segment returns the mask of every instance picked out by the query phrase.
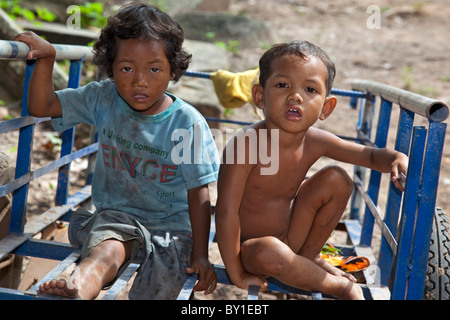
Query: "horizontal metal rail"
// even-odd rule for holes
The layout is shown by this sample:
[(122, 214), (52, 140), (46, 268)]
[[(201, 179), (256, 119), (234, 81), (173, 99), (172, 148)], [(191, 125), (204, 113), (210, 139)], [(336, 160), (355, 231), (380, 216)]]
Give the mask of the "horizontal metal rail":
[[(331, 93), (331, 94), (335, 94), (337, 95), (355, 98), (365, 98), (367, 97), (367, 93), (365, 92), (353, 90), (333, 89), (332, 88)], [(186, 76), (206, 79), (210, 79), (211, 78), (211, 74), (207, 72), (203, 72), (187, 70), (185, 74)]]
[(98, 150), (98, 143), (93, 143), (91, 145), (62, 157), (52, 162), (33, 171), (30, 171), (19, 178), (17, 178), (13, 181), (0, 187), (0, 197), (10, 193), (44, 175), (54, 171), (65, 165), (70, 164), (74, 160), (86, 156), (95, 152)]
[(366, 91), (373, 95), (379, 95), (384, 99), (396, 104), (406, 109), (436, 122), (441, 122), (447, 119), (449, 115), (449, 108), (444, 102), (430, 98), (401, 89), (387, 85), (372, 81), (364, 80), (354, 80), (352, 83), (352, 89), (355, 90)]
[(380, 229), (388, 244), (394, 253), (397, 249), (397, 242), (395, 238), (389, 229), (384, 222), (382, 218), (383, 214), (381, 210), (373, 201), (367, 193), (361, 180), (356, 174), (354, 177), (354, 183), (356, 187), (363, 197), (368, 207), (370, 212), (373, 216), (375, 221)]
[(37, 118), (30, 116), (23, 116), (25, 117), (17, 118), (0, 122), (0, 134), (3, 133), (18, 129), (49, 120), (51, 118)]
[[(93, 55), (92, 48), (86, 46), (74, 45), (69, 45), (53, 44), (56, 51), (56, 60), (79, 60), (92, 61)], [(13, 60), (26, 60), (30, 49), (28, 45), (22, 42), (14, 41), (0, 40), (0, 59)]]

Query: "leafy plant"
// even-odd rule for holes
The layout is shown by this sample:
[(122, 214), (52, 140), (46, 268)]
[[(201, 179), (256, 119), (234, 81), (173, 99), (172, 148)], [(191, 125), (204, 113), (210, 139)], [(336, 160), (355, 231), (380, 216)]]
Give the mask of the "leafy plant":
[(42, 7), (36, 7), (36, 12), (40, 20), (50, 22), (52, 22), (56, 20), (57, 16), (51, 12), (51, 11), (46, 8)]
[(6, 12), (11, 19), (16, 20), (17, 18), (21, 18), (34, 23), (39, 23), (39, 21), (54, 22), (57, 18), (57, 16), (47, 9), (48, 8), (36, 6), (33, 11), (27, 8), (23, 8), (20, 4), (21, 0), (0, 0), (0, 8)]
[(215, 41), (214, 44), (219, 47), (224, 49), (227, 51), (232, 53), (236, 55), (239, 53), (240, 49), (240, 44), (238, 40), (230, 40), (226, 42), (222, 41)]
[(341, 250), (337, 248), (330, 244), (326, 243), (322, 249), (321, 252), (323, 254), (334, 256), (336, 255), (340, 255), (342, 252)]
[(23, 18), (29, 21), (33, 21), (37, 18), (34, 12), (28, 9), (20, 7), (20, 0), (1, 0), (0, 3), (0, 8), (6, 12), (11, 18), (15, 20), (17, 17)]
[[(13, 20), (20, 18), (25, 19), (31, 22), (38, 24), (43, 21), (48, 22), (54, 22), (57, 20), (57, 16), (47, 8), (39, 6), (34, 7), (32, 10), (20, 6), (21, 0), (0, 0), (0, 8), (4, 10)], [(105, 11), (103, 3), (99, 2), (87, 2), (83, 5), (78, 5), (80, 12), (81, 27), (84, 28), (91, 26), (92, 27), (103, 28), (107, 21), (107, 15)]]
[(81, 17), (81, 27), (84, 28), (91, 26), (92, 27), (103, 28), (107, 22), (107, 18), (104, 13), (105, 13), (104, 7), (103, 3), (99, 2), (87, 2), (83, 5), (79, 5)]

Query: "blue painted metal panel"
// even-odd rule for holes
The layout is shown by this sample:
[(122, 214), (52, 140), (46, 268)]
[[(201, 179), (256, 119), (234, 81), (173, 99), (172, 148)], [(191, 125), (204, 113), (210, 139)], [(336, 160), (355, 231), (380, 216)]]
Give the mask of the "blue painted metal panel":
[(405, 197), (399, 229), (401, 236), (398, 245), (394, 266), (392, 289), (392, 299), (397, 300), (401, 300), (405, 299), (409, 275), (411, 269), (410, 258), (416, 219), (418, 197), (420, 196), (420, 186), (426, 135), (426, 129), (423, 127), (415, 127), (413, 133), (413, 139), (408, 171), (408, 178), (405, 189)]
[(102, 299), (103, 300), (113, 300), (117, 298), (121, 291), (126, 285), (131, 278), (137, 270), (139, 268), (139, 264), (133, 263), (131, 263), (122, 274), (115, 282), (113, 286), (108, 290)]
[(31, 239), (23, 243), (17, 250), (11, 251), (15, 254), (23, 256), (30, 256), (40, 258), (58, 260), (63, 260), (73, 252), (74, 248), (70, 244), (66, 243), (62, 243), (55, 241), (43, 240), (35, 239)]
[(67, 300), (61, 297), (47, 296), (39, 295), (34, 292), (23, 291), (14, 289), (5, 288), (1, 288), (0, 293), (0, 300), (54, 300)]
[[(70, 162), (59, 169), (57, 190), (55, 202), (56, 205), (64, 205), (67, 201), (68, 195)], [(81, 70), (82, 66), (82, 60), (71, 61), (69, 72), (68, 88), (78, 88), (80, 83)], [(73, 148), (75, 132), (75, 127), (67, 130), (65, 130), (62, 134), (61, 158), (71, 153)]]
[(435, 212), (435, 207), (439, 178), (439, 174), (446, 129), (446, 123), (434, 123), (430, 123), (422, 177), (421, 196), (421, 200), (418, 205), (418, 213), (414, 237), (414, 243), (412, 251), (411, 266), (412, 269), (409, 281), (407, 299), (417, 300), (422, 298), (424, 293), (426, 273), (428, 261), (432, 223)]
[[(372, 131), (372, 119), (374, 115), (374, 105), (376, 100), (375, 96), (369, 96), (366, 98), (361, 100), (361, 104), (359, 112), (358, 121), (356, 127), (356, 131), (359, 143), (363, 144), (372, 143), (370, 138)], [(363, 220), (363, 216), (360, 211), (361, 209), (361, 197), (358, 192), (354, 191), (351, 201), (350, 210), (350, 219), (355, 219), (361, 222)], [(362, 180), (368, 169), (357, 166), (355, 166), (354, 171), (354, 175)]]
[(30, 116), (22, 116), (24, 117), (4, 121), (0, 123), (0, 134), (3, 133), (18, 129), (34, 124), (48, 120), (50, 118), (37, 118)]
[[(395, 149), (396, 150), (405, 154), (409, 153), (412, 130), (414, 119), (414, 113), (400, 107), (400, 112), (396, 138)], [(386, 214), (384, 220), (386, 226), (391, 232), (395, 236), (397, 232), (397, 227), (403, 193), (394, 186), (392, 182), (390, 185), (386, 208)], [(388, 285), (392, 269), (392, 264), (394, 257), (394, 253), (389, 246), (384, 237), (383, 237), (381, 242), (378, 263), (380, 270), (380, 281), (382, 285)]]
[[(31, 159), (30, 160), (33, 144), (34, 124), (20, 128), (20, 131), (18, 147), (18, 153), (17, 158), (21, 160), (16, 163), (16, 172), (15, 179), (19, 178), (28, 173), (30, 169)], [(27, 199), (28, 193), (28, 184), (25, 184), (13, 192), (13, 200), (11, 212), (10, 233), (19, 233), (23, 232), (24, 227), (26, 220)], [(28, 105), (28, 86), (34, 67), (34, 61), (28, 61), (25, 73), (25, 80), (24, 89), (22, 97), (22, 109), (21, 113), (22, 117), (29, 116), (27, 107)]]
[[(390, 121), (392, 107), (392, 103), (388, 101), (382, 99), (379, 114), (378, 122), (376, 132), (375, 144), (378, 148), (382, 148), (386, 147), (386, 143), (387, 139)], [(361, 245), (370, 247), (372, 241), (373, 235), (374, 219), (368, 208), (366, 208), (366, 212), (364, 217), (362, 230)], [(369, 184), (368, 189), (368, 193), (372, 200), (375, 205), (377, 204), (380, 186), (381, 177), (381, 173), (372, 169), (370, 176)]]
[(65, 164), (69, 163), (74, 160), (79, 158), (93, 153), (98, 150), (98, 143), (96, 143), (91, 145), (67, 155), (61, 158), (39, 168), (33, 171), (28, 172), (15, 180), (1, 187), (0, 188), (0, 196), (5, 195), (21, 187), (26, 185), (30, 182), (40, 177), (57, 169)]
[[(77, 60), (82, 59), (92, 61), (93, 55), (92, 48), (86, 46), (76, 45), (53, 44), (56, 51), (56, 55), (55, 59), (58, 61), (65, 60)], [(25, 60), (30, 49), (28, 45), (22, 42), (1, 40), (0, 43), (0, 59), (15, 60)]]
[(193, 291), (193, 287), (194, 287), (198, 278), (198, 275), (194, 274), (190, 274), (192, 275), (189, 275), (187, 280), (186, 280), (184, 285), (179, 294), (177, 298), (177, 300), (189, 300), (191, 297)]
[(75, 251), (66, 257), (55, 267), (41, 279), (35, 285), (34, 283), (33, 287), (28, 291), (37, 293), (39, 290), (39, 286), (43, 283), (47, 281), (50, 281), (56, 278), (63, 272), (76, 262), (79, 259), (80, 253)]
[(259, 287), (257, 286), (253, 286), (253, 285), (249, 287), (248, 292), (247, 300), (258, 300), (259, 292)]

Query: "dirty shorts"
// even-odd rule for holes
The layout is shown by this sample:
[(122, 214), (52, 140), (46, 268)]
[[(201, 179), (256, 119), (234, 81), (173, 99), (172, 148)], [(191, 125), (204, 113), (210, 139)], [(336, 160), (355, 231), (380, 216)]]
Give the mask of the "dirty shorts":
[(120, 211), (106, 210), (93, 214), (86, 209), (80, 208), (72, 215), (69, 226), (69, 239), (74, 248), (81, 248), (81, 259), (85, 258), (93, 248), (103, 241), (109, 239), (115, 239), (120, 241), (137, 240), (133, 242), (130, 260), (119, 269), (115, 281), (131, 262), (139, 263), (140, 267), (129, 293), (129, 299), (134, 300), (171, 300), (176, 299), (187, 278), (186, 268), (190, 266), (190, 261), (193, 241), (190, 233), (179, 231), (150, 231), (129, 215)]

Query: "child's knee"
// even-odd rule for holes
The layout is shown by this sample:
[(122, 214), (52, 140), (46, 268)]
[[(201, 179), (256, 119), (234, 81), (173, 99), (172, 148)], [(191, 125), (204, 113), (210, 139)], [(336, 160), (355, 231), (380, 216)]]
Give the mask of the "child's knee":
[(276, 237), (269, 236), (261, 238), (257, 242), (247, 246), (244, 244), (242, 248), (242, 252), (246, 257), (246, 261), (250, 263), (253, 267), (258, 269), (258, 273), (265, 276), (274, 276), (285, 273), (293, 254), (292, 250), (288, 246)]
[(335, 191), (339, 192), (339, 191), (349, 195), (353, 192), (353, 180), (349, 175), (346, 170), (338, 166), (329, 166), (325, 168), (323, 173), (326, 178), (327, 176), (327, 184), (332, 187)]

